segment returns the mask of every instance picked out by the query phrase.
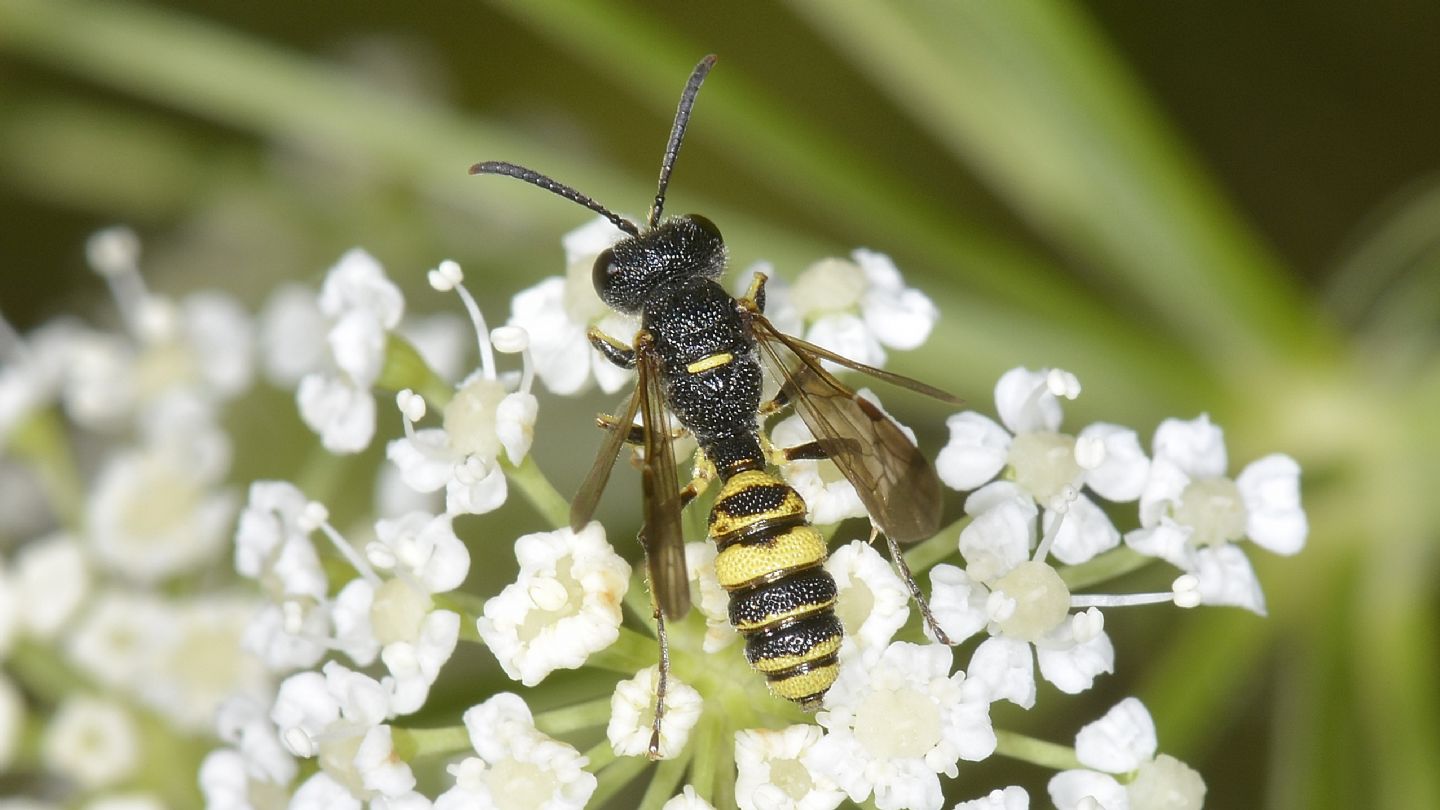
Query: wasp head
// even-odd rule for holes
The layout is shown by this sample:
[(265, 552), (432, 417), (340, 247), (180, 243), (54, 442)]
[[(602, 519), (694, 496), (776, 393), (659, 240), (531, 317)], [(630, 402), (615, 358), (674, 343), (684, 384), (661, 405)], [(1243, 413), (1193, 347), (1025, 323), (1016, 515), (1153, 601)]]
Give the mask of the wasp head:
[(622, 240), (597, 256), (593, 271), (593, 281), (597, 294), (610, 307), (628, 314), (638, 314), (653, 291), (667, 283), (691, 277), (718, 278), (725, 265), (725, 248), (719, 229), (708, 219), (696, 213), (670, 219), (637, 235)]

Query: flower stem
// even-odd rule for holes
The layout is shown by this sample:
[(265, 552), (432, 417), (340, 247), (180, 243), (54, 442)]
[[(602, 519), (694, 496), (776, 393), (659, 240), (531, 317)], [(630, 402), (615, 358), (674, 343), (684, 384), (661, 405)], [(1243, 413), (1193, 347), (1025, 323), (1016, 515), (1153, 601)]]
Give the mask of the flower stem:
[(9, 451), (31, 463), (44, 487), (53, 510), (62, 524), (74, 531), (81, 531), (84, 513), (84, 487), (75, 465), (67, 435), (58, 413), (52, 409), (36, 412), (10, 436)]
[(958, 534), (973, 518), (966, 516), (943, 528), (932, 537), (907, 550), (904, 555), (907, 563), (913, 571), (924, 571), (934, 566), (958, 551)]
[(675, 792), (685, 773), (695, 750), (693, 746), (687, 746), (677, 757), (661, 761), (657, 767), (654, 775), (643, 796), (639, 805), (639, 810), (659, 810)]
[(1059, 574), (1071, 591), (1111, 580), (1144, 567), (1154, 559), (1143, 555), (1125, 546), (1120, 546), (1083, 563), (1059, 568)]
[(379, 388), (395, 391), (409, 389), (423, 396), (429, 405), (441, 410), (453, 396), (453, 388), (430, 367), (412, 344), (403, 338), (392, 334), (387, 340), (384, 364), (376, 384)]
[(655, 639), (646, 636), (636, 631), (622, 626), (619, 630), (619, 637), (615, 643), (591, 656), (587, 662), (589, 666), (630, 675), (656, 662), (658, 653)]
[(589, 701), (543, 712), (533, 717), (536, 727), (547, 734), (557, 736), (578, 730), (606, 726), (609, 720), (611, 712), (611, 698), (607, 696)]
[(468, 730), (462, 725), (445, 727), (416, 729), (392, 726), (392, 742), (396, 755), (401, 759), (407, 761), (419, 757), (439, 755), (448, 756), (469, 750), (471, 746)]
[[(614, 757), (612, 752), (611, 758), (600, 767), (597, 773), (598, 785), (590, 800), (590, 806), (602, 806), (621, 790), (640, 775), (650, 763), (645, 757)], [(602, 742), (587, 752), (587, 756), (592, 752), (599, 753), (598, 748), (610, 753), (609, 742)]]
[(1003, 756), (1058, 770), (1074, 769), (1083, 767), (1076, 757), (1074, 749), (1070, 747), (1037, 739), (1014, 732), (996, 729), (997, 744), (996, 753)]
[(533, 456), (527, 455), (518, 466), (512, 464), (502, 454), (499, 460), (507, 477), (546, 520), (557, 529), (568, 527), (570, 522), (570, 504), (554, 487), (535, 462)]

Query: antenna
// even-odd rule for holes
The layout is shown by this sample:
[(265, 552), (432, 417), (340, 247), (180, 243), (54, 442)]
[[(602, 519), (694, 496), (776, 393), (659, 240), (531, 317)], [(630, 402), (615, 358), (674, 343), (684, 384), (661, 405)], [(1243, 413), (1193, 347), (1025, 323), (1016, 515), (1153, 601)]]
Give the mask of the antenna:
[(511, 163), (496, 161), (488, 161), (473, 165), (468, 172), (473, 175), (490, 174), (509, 176), (531, 184), (582, 205), (606, 218), (618, 228), (633, 237), (639, 236), (639, 231), (636, 225), (620, 217), (589, 197), (570, 187), (532, 170)]
[(683, 91), (663, 158), (657, 193), (647, 219), (649, 228), (655, 227), (659, 221), (670, 176), (677, 158), (695, 99), (702, 83), (717, 60), (716, 55), (712, 54), (704, 57), (695, 67)]

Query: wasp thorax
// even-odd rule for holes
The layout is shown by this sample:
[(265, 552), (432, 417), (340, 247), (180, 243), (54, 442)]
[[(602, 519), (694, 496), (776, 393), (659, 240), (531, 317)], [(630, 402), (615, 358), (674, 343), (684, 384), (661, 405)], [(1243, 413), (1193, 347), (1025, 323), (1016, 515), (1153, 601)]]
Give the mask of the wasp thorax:
[(600, 254), (594, 264), (593, 277), (596, 292), (606, 304), (619, 311), (634, 314), (641, 310), (647, 298), (658, 288), (670, 282), (695, 276), (718, 278), (724, 268), (725, 258), (724, 244), (718, 228), (708, 219), (695, 213), (669, 220), (635, 237), (624, 239)]

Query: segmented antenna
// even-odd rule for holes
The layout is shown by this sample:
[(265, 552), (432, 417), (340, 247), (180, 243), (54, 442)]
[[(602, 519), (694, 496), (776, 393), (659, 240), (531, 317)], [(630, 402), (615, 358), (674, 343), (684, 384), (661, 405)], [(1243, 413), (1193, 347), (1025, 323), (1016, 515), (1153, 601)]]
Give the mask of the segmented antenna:
[(636, 225), (620, 217), (589, 197), (570, 187), (532, 170), (511, 163), (496, 161), (488, 161), (473, 165), (468, 172), (473, 175), (482, 174), (491, 174), (509, 176), (531, 184), (582, 205), (606, 218), (618, 228), (631, 236), (639, 236), (639, 230)]
[(657, 193), (647, 219), (649, 227), (654, 228), (659, 221), (670, 176), (677, 158), (693, 105), (701, 85), (718, 58), (713, 54), (706, 56), (697, 64), (688, 81), (682, 94), (662, 162)]

